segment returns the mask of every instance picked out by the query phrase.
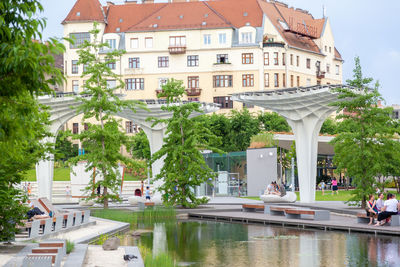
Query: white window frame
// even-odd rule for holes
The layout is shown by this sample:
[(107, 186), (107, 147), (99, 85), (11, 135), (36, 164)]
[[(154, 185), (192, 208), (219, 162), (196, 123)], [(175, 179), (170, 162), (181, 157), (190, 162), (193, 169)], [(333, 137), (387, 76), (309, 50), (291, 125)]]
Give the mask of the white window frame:
[(241, 43), (244, 44), (248, 44), (253, 43), (252, 34), (252, 32), (242, 32), (241, 35)]
[(153, 48), (153, 38), (151, 37), (146, 37), (145, 40), (145, 48)]
[(105, 40), (107, 44), (108, 42), (109, 48), (110, 49), (116, 49), (116, 39), (107, 39)]
[(226, 33), (219, 33), (219, 44), (226, 44)]
[(137, 38), (131, 38), (130, 41), (130, 47), (131, 49), (135, 49), (139, 48), (139, 39)]
[(206, 45), (210, 45), (211, 43), (211, 34), (204, 34), (203, 37), (203, 44)]

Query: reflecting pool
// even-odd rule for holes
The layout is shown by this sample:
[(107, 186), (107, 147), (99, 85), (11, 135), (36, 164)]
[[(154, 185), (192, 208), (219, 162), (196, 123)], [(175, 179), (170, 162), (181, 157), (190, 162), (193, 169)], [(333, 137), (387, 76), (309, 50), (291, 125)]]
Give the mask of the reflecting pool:
[(228, 266), (232, 267), (285, 266), (393, 266), (400, 266), (400, 237), (378, 236), (363, 234), (327, 231), (301, 230), (294, 228), (287, 228), (272, 226), (249, 225), (241, 224), (204, 221), (178, 221), (173, 223), (157, 223), (147, 227), (143, 225), (138, 228), (153, 230), (138, 237), (127, 234), (123, 243), (127, 245), (140, 245), (150, 248), (155, 255), (164, 251), (171, 255), (178, 261), (180, 266), (213, 266), (217, 267)]

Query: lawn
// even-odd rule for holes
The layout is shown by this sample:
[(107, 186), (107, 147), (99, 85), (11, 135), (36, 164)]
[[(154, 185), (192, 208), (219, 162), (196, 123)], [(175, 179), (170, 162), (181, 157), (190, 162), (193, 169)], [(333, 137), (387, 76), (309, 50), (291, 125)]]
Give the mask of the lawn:
[[(337, 195), (332, 195), (332, 191), (325, 191), (325, 193), (323, 196), (322, 193), (320, 190), (316, 191), (316, 201), (348, 201), (351, 197), (351, 190), (345, 191), (347, 190), (339, 190), (339, 194)], [(243, 197), (245, 198), (257, 200), (261, 200), (260, 199), (259, 197)], [(299, 201), (299, 192), (296, 192), (298, 199)]]
[[(70, 181), (70, 168), (65, 168), (59, 167), (61, 168), (54, 168), (54, 176), (53, 180), (56, 181)], [(36, 181), (36, 171), (35, 169), (31, 169), (26, 172), (24, 181)], [(128, 173), (125, 173), (124, 181), (134, 181), (138, 180), (137, 177), (135, 177)]]

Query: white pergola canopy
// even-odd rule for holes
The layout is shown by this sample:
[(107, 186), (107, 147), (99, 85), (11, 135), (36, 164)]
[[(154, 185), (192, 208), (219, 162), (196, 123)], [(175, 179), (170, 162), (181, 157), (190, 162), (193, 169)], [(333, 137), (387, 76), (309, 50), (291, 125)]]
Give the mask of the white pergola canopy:
[[(166, 100), (157, 100), (152, 99), (148, 100), (138, 100), (146, 104), (146, 109), (138, 108), (135, 112), (129, 109), (125, 109), (115, 115), (128, 120), (133, 121), (143, 129), (149, 139), (151, 155), (162, 147), (167, 125), (158, 124), (153, 127), (151, 122), (145, 120), (149, 117), (152, 117), (161, 119), (165, 119), (171, 117), (172, 113), (167, 111), (162, 110), (162, 106), (166, 104)], [(38, 98), (40, 103), (49, 107), (51, 125), (49, 130), (53, 136), (42, 141), (46, 142), (55, 143), (56, 137), (58, 132), (65, 123), (74, 117), (79, 115), (74, 108), (81, 104), (80, 98), (86, 96), (78, 96), (73, 93), (61, 93), (54, 96), (43, 96)], [(47, 155), (46, 159), (40, 160), (36, 165), (36, 175), (38, 186), (38, 197), (46, 197), (51, 200), (52, 196), (52, 186), (54, 167), (54, 155)], [(197, 116), (206, 113), (216, 112), (219, 108), (219, 104), (200, 102), (203, 113), (193, 113), (192, 116)], [(152, 172), (154, 177), (159, 173), (163, 165), (163, 160), (158, 160), (152, 164)], [(163, 182), (159, 180), (155, 185), (156, 189)], [(119, 97), (123, 98), (125, 96), (121, 95)]]
[(248, 92), (232, 94), (232, 100), (261, 107), (270, 110), (274, 111), (284, 117), (293, 130), (296, 147), (297, 163), (299, 180), (300, 196), (300, 201), (306, 203), (315, 202), (316, 167), (317, 163), (317, 155), (319, 132), (325, 119), (337, 109), (337, 107), (329, 105), (338, 100), (338, 93), (333, 89), (344, 88), (348, 88), (360, 93), (359, 89), (350, 86), (338, 84), (340, 85), (321, 85), (305, 87), (290, 88), (271, 91), (264, 91)]

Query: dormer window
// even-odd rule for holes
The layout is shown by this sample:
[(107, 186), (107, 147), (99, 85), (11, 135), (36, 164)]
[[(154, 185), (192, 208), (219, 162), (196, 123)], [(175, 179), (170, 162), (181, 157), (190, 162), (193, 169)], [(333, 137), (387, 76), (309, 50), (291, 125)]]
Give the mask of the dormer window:
[(116, 39), (106, 39), (106, 43), (108, 44), (110, 49), (115, 49), (116, 47)]
[(242, 39), (242, 43), (249, 44), (247, 43), (252, 43), (252, 32), (243, 32), (241, 35)]

